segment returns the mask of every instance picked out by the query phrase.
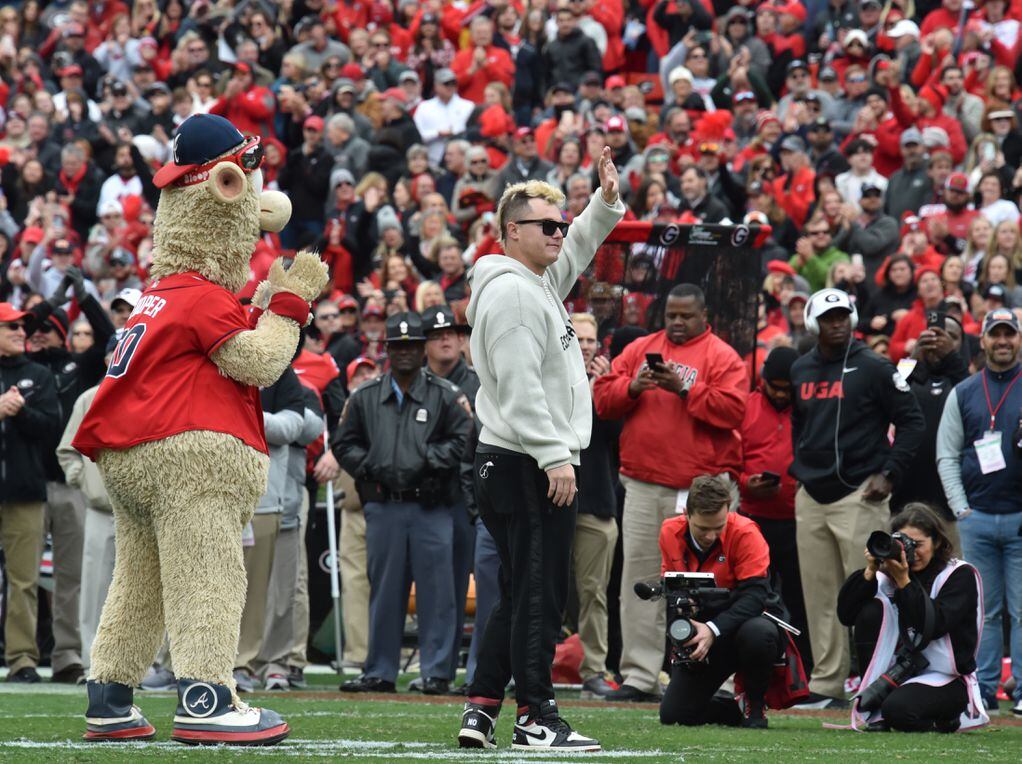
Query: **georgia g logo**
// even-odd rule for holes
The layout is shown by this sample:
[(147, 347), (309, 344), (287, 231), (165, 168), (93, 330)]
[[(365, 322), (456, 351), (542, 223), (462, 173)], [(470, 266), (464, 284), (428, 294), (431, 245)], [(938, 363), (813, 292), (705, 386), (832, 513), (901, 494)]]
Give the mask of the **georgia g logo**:
[(484, 479), (488, 478), (489, 469), (494, 466), (493, 461), (487, 461), (480, 467), (479, 472), (479, 476)]
[(216, 709), (216, 694), (214, 689), (210, 684), (197, 682), (189, 686), (182, 695), (182, 702), (188, 714), (194, 717), (209, 717)]

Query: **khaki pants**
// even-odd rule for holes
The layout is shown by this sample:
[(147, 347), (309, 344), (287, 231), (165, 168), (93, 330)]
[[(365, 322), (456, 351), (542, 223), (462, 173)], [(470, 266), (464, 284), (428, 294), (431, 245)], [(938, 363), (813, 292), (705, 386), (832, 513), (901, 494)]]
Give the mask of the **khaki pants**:
[(294, 636), (292, 649), (287, 661), (289, 667), (302, 668), (308, 666), (307, 651), (310, 618), (308, 584), (308, 562), (306, 542), (305, 543), (310, 505), (309, 493), (305, 490), (299, 521), (298, 578), (296, 583), (293, 613), (294, 617)]
[(42, 502), (0, 502), (0, 547), (5, 553), (7, 586), (5, 638), (5, 660), (11, 674), (24, 668), (38, 666), (39, 654), (36, 638), (39, 568), (44, 546), (44, 515)]
[(112, 512), (87, 507), (85, 511), (84, 538), (79, 605), (83, 666), (89, 668), (91, 647), (99, 624), (100, 615), (112, 581), (115, 559), (115, 541), (114, 520)]
[(814, 659), (814, 665), (810, 685), (812, 692), (843, 699), (845, 695), (844, 685), (850, 666), (850, 653), (847, 628), (839, 622), (836, 610), (838, 593), (845, 580), (855, 571), (865, 567), (864, 551), (867, 538), (873, 530), (887, 529), (890, 518), (889, 498), (877, 504), (863, 500), (863, 486), (841, 500), (828, 504), (819, 504), (801, 487), (795, 501), (797, 543), (810, 640)]
[(621, 480), (626, 490), (622, 520), (623, 553), (622, 590), (620, 601), (620, 610), (622, 633), (622, 650), (620, 669), (624, 683), (645, 692), (659, 693), (658, 679), (664, 657), (665, 639), (665, 609), (662, 601), (641, 601), (631, 590), (636, 581), (654, 582), (660, 578), (661, 558), (658, 541), (661, 524), (666, 519), (675, 516), (678, 490), (637, 480), (622, 475)]
[(276, 538), (272, 572), (269, 583), (265, 622), (259, 655), (254, 662), (263, 681), (269, 676), (275, 674), (288, 675), (287, 660), (294, 646), (294, 615), (301, 534), (298, 528), (281, 529)]
[(584, 658), (579, 671), (583, 680), (605, 673), (608, 638), (607, 588), (618, 534), (615, 518), (601, 518), (580, 512), (577, 516), (574, 539), (573, 556), (577, 593), (579, 601), (578, 631), (584, 650)]
[(370, 589), (367, 571), (366, 520), (353, 481), (347, 474), (342, 472), (338, 482), (346, 494), (342, 509), (339, 547), (338, 552), (342, 593), (342, 608), (344, 639), (343, 647), (344, 653), (343, 659), (349, 663), (364, 664), (368, 652), (369, 636), (369, 609)]
[(54, 672), (76, 665), (82, 665), (82, 649), (79, 619), (79, 602), (81, 583), (84, 534), (85, 500), (80, 490), (58, 482), (47, 482), (47, 500), (46, 523), (52, 537), (54, 578), (53, 608), (53, 619), (52, 624), (54, 639), (51, 662)]
[(243, 553), (248, 585), (244, 609), (242, 615), (238, 653), (235, 666), (255, 674), (254, 662), (260, 650), (266, 617), (269, 583), (273, 565), (276, 541), (279, 531), (280, 513), (253, 515), (252, 520), (255, 542), (253, 546), (244, 548)]

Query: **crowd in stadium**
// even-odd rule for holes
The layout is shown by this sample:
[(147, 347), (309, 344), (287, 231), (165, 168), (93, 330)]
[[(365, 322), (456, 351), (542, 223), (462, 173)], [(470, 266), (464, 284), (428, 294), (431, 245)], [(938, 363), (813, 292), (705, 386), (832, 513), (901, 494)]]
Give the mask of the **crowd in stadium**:
[[(1002, 656), (1022, 656), (1022, 450), (1022, 385), (1016, 387), (1022, 308), (1022, 3), (1017, 0), (368, 0), (24, 2), (0, 6), (0, 548), (5, 560), (4, 641), (8, 681), (38, 682), (40, 661), (49, 661), (54, 682), (83, 683), (113, 561), (113, 520), (100, 473), (69, 445), (149, 277), (158, 168), (173, 157), (175, 130), (190, 114), (219, 114), (262, 142), (264, 186), (289, 194), (294, 214), (281, 234), (265, 234), (252, 255), (247, 300), (279, 254), (318, 250), (332, 275), (289, 373), (261, 395), (275, 468), (245, 540), (249, 590), (235, 675), (240, 690), (302, 688), (308, 659), (310, 566), (302, 539), (324, 483), (338, 487), (345, 666), (363, 671), (344, 691), (394, 692), (408, 580), (415, 579), (422, 676), (412, 687), (433, 695), (464, 691), (457, 670), (467, 653), (467, 683), (472, 682), (479, 639), (462, 643), (470, 571), (476, 625), (498, 599), (497, 554), (472, 499), (472, 433), (456, 433), (466, 479), (448, 487), (420, 485), (399, 470), (371, 485), (346, 469), (359, 437), (342, 413), (355, 388), (390, 372), (392, 341), (410, 337), (387, 318), (414, 313), (429, 372), (459, 385), (472, 409), (478, 387), (469, 350), (470, 269), (480, 256), (501, 252), (496, 207), (508, 184), (540, 179), (563, 191), (568, 224), (599, 194), (598, 158), (610, 147), (628, 221), (770, 226), (748, 266), (762, 283), (755, 366), (712, 335), (698, 288), (664, 296), (658, 257), (643, 243), (597, 255), (601, 277), (585, 272), (565, 302), (593, 384), (593, 440), (582, 456), (572, 602), (564, 624), (581, 638), (583, 696), (624, 701), (656, 701), (663, 693), (663, 606), (636, 600), (631, 585), (660, 576), (659, 532), (699, 475), (723, 475), (738, 510), (758, 521), (771, 550), (818, 708), (843, 706), (852, 659), (845, 629), (833, 617), (839, 588), (861, 566), (865, 533), (887, 526), (891, 513), (922, 501), (938, 511), (956, 550), (983, 575), (985, 622), (975, 662), (985, 709), (997, 711)], [(795, 360), (836, 337), (806, 306), (825, 287), (843, 292), (838, 311), (855, 322), (838, 358), (841, 391), (826, 369)], [(436, 536), (422, 518), (402, 518), (404, 551), (362, 505), (428, 498), (453, 508)], [(49, 630), (37, 640), (39, 567), (45, 544), (53, 551)], [(143, 687), (173, 688), (173, 656), (165, 648)], [(869, 391), (849, 385), (855, 364), (879, 370)], [(1022, 716), (1022, 663), (1014, 668), (1008, 705)], [(646, 354), (662, 351), (675, 372), (642, 369)], [(396, 428), (392, 452), (416, 452), (415, 436)], [(827, 407), (828, 389), (858, 417), (853, 425)], [(809, 527), (805, 516), (825, 510), (852, 520)], [(998, 459), (969, 456), (1000, 434)], [(56, 387), (52, 407), (31, 393)]]

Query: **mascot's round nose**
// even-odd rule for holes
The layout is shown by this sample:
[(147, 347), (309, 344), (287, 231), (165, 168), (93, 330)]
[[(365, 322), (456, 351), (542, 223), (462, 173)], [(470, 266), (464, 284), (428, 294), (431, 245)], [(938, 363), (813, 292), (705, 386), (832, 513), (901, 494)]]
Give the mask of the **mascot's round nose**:
[(260, 229), (270, 232), (279, 232), (285, 227), (291, 217), (292, 205), (288, 196), (278, 191), (269, 190), (261, 192), (260, 199)]

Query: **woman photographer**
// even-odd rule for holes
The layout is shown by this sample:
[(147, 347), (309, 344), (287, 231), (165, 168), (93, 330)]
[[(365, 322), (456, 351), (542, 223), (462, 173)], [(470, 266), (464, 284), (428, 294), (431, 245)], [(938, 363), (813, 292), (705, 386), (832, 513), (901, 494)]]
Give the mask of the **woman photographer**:
[[(842, 625), (853, 626), (861, 685), (852, 720), (867, 722), (869, 731), (930, 731), (951, 732), (988, 723), (976, 680), (976, 654), (983, 615), (978, 574), (970, 564), (952, 558), (952, 545), (937, 514), (924, 503), (909, 503), (891, 522), (891, 531), (908, 538), (909, 552), (894, 538), (895, 559), (878, 559), (866, 549), (866, 568), (851, 574), (838, 595), (837, 613)], [(896, 664), (909, 663), (905, 641), (909, 629), (923, 636), (921, 655), (929, 662), (915, 660), (919, 672), (898, 686)], [(870, 685), (878, 680), (890, 692), (876, 708), (863, 709)]]

